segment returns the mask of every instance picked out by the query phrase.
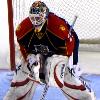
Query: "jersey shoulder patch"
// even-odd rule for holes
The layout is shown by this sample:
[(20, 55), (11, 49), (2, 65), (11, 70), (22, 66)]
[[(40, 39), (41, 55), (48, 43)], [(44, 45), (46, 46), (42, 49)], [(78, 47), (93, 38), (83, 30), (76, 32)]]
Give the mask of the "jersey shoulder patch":
[(69, 31), (67, 24), (67, 23), (64, 19), (59, 17), (53, 13), (50, 12), (48, 16), (48, 24), (47, 29), (53, 33), (54, 34), (58, 36), (63, 39), (66, 39), (68, 37)]
[(18, 39), (20, 39), (26, 35), (27, 33), (33, 29), (33, 26), (29, 18), (30, 17), (28, 17), (24, 19), (17, 27), (15, 32)]

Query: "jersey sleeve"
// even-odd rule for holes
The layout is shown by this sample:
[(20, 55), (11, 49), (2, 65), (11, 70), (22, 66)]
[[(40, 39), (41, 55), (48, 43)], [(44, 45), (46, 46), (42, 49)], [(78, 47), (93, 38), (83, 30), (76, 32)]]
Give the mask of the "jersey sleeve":
[(30, 17), (28, 17), (24, 19), (17, 27), (15, 32), (18, 40), (19, 40), (25, 36), (27, 34), (28, 34), (29, 31), (32, 30), (33, 26), (29, 18)]
[(70, 26), (67, 21), (66, 21), (62, 18), (59, 17), (53, 13), (50, 13), (48, 17), (48, 27), (47, 25), (48, 30), (49, 30), (55, 35), (63, 40), (65, 40), (66, 44), (65, 45), (66, 51), (66, 55), (69, 56), (72, 54), (74, 47), (74, 41), (75, 43), (74, 35), (69, 33)]
[(18, 42), (29, 33), (29, 30), (30, 32), (33, 28), (33, 26), (28, 16), (27, 18), (26, 18), (20, 23), (16, 29), (15, 33), (17, 38), (18, 43), (19, 43), (20, 49), (21, 52), (24, 58), (26, 59), (27, 56), (27, 52), (24, 46), (25, 45), (23, 45), (20, 43)]

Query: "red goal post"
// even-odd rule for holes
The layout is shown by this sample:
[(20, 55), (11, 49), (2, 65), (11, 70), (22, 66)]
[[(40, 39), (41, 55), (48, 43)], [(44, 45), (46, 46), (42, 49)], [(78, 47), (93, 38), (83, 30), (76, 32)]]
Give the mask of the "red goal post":
[(9, 45), (10, 49), (10, 62), (11, 70), (15, 70), (15, 50), (14, 37), (14, 31), (13, 18), (13, 11), (12, 0), (7, 0), (8, 8), (8, 17), (9, 31), (9, 43), (10, 47)]

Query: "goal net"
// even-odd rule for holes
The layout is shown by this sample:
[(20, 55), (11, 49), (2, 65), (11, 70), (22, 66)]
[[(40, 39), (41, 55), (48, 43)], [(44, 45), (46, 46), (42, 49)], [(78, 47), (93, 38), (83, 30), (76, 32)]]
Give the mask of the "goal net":
[[(55, 13), (57, 15), (63, 18), (67, 21), (68, 21), (70, 25), (71, 25), (73, 21), (75, 16), (78, 16), (77, 20), (74, 26), (74, 30), (75, 30), (80, 40), (80, 50), (93, 50), (92, 48), (96, 48), (94, 50), (99, 51), (100, 49), (100, 18), (100, 2), (97, 0), (41, 0), (41, 1), (45, 2), (48, 7), (49, 7), (50, 11)], [(13, 0), (14, 22), (14, 27), (16, 30), (16, 27), (24, 18), (28, 16), (29, 13), (29, 9), (31, 5), (35, 0)]]

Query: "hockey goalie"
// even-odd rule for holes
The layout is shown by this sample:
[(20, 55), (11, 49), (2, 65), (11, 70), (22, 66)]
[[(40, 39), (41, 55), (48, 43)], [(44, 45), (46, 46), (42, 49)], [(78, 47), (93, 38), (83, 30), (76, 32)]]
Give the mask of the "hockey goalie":
[[(4, 98), (4, 100), (32, 100), (32, 96), (34, 96), (34, 94), (35, 90), (38, 85), (43, 83), (48, 85), (49, 86), (54, 86), (59, 87), (65, 96), (67, 100), (96, 100), (95, 97), (94, 93), (91, 88), (87, 85), (85, 81), (81, 79), (80, 75), (78, 75), (78, 71), (76, 71), (77, 67), (78, 59), (78, 52), (79, 40), (76, 33), (72, 27), (68, 24), (68, 22), (49, 11), (49, 10), (45, 3), (40, 1), (35, 1), (30, 8), (29, 13), (29, 17), (25, 18), (19, 25), (16, 30), (16, 32), (17, 40), (19, 44), (20, 50), (19, 50), (21, 57), (19, 61), (16, 65), (16, 69), (14, 77), (11, 83), (11, 86), (9, 90)], [(70, 59), (69, 59), (73, 54), (73, 60), (72, 67), (69, 66), (69, 63)], [(42, 99), (41, 99), (39, 100), (44, 100)]]

